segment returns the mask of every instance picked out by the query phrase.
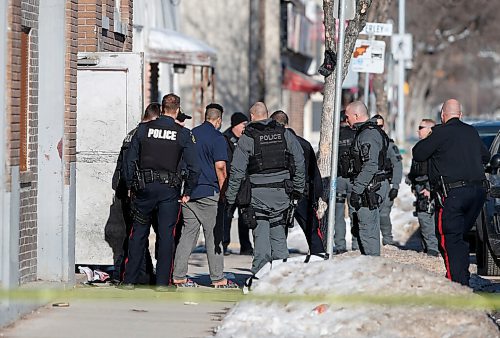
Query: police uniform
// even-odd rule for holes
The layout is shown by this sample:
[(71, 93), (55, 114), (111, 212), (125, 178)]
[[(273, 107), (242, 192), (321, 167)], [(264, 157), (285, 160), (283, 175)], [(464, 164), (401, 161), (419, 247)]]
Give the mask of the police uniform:
[[(238, 234), (240, 245), (240, 254), (249, 254), (253, 253), (252, 243), (250, 242), (248, 225), (243, 222), (243, 218), (241, 216), (241, 211), (242, 210), (238, 209)], [(231, 128), (228, 128), (223, 134), (226, 140), (228, 146), (227, 151), (228, 155), (227, 172), (229, 178), (230, 172), (230, 164), (232, 161), (233, 155), (237, 145), (239, 138), (233, 133)], [(231, 228), (232, 216), (228, 213), (225, 218), (224, 223), (224, 238), (223, 243), (225, 251), (230, 242), (230, 232)]]
[(421, 162), (429, 160), (429, 179), (435, 198), (436, 211), (435, 215), (436, 229), (439, 245), (439, 249), (444, 259), (447, 272), (446, 276), (451, 280), (465, 285), (469, 283), (470, 274), (468, 270), (469, 264), (469, 245), (464, 239), (464, 235), (471, 229), (484, 203), (486, 196), (486, 183), (483, 163), (488, 163), (490, 155), (474, 128), (462, 122), (457, 118), (451, 118), (444, 124), (435, 126), (432, 133), (426, 138), (419, 141), (413, 148), (413, 160)]
[[(119, 281), (123, 279), (123, 275), (126, 256), (128, 252), (128, 237), (132, 228), (133, 218), (131, 208), (131, 200), (128, 194), (125, 175), (124, 156), (129, 149), (130, 143), (137, 130), (137, 127), (130, 131), (124, 139), (121, 147), (112, 181), (112, 189), (115, 190), (115, 197), (120, 200), (123, 218), (125, 225), (125, 232), (120, 234), (124, 236), (121, 246), (122, 251), (114, 254), (114, 269), (112, 278), (116, 281)], [(144, 256), (145, 255), (141, 269), (139, 280), (140, 283), (150, 283), (154, 281), (154, 276), (151, 256), (149, 250), (146, 245)]]
[[(255, 274), (268, 262), (278, 259), (284, 259), (288, 257), (288, 250), (286, 240), (284, 215), (290, 204), (290, 198), (284, 188), (289, 185), (289, 193), (302, 194), (304, 189), (305, 179), (304, 159), (300, 145), (292, 133), (271, 119), (266, 119), (248, 124), (236, 147), (231, 165), (231, 172), (226, 197), (229, 204), (234, 204), (241, 183), (248, 174), (251, 185), (251, 206), (255, 213), (256, 226), (253, 232), (254, 240), (254, 257), (251, 271)], [(292, 167), (295, 174), (289, 173)]]
[[(133, 201), (135, 209), (133, 227), (130, 236), (128, 258), (125, 269), (124, 284), (133, 284), (137, 283), (137, 278), (143, 255), (145, 244), (149, 234), (152, 211), (158, 207), (158, 231), (157, 235), (158, 247), (158, 253), (156, 271), (156, 284), (160, 286), (170, 285), (174, 247), (174, 231), (179, 212), (180, 182), (180, 176), (177, 171), (178, 165), (182, 157), (186, 164), (188, 176), (184, 186), (184, 195), (189, 196), (198, 179), (199, 171), (198, 159), (194, 145), (194, 139), (189, 130), (177, 124), (172, 117), (162, 115), (155, 120), (140, 125), (130, 144), (129, 151), (125, 154), (127, 188), (131, 189), (134, 179), (136, 186)], [(135, 166), (137, 162), (138, 171)]]
[(292, 129), (287, 129), (295, 135), (303, 151), (305, 163), (305, 185), (304, 196), (299, 199), (294, 215), (294, 217), (304, 232), (309, 248), (310, 254), (317, 254), (324, 253), (325, 249), (323, 245), (323, 239), (325, 234), (321, 233), (319, 221), (316, 213), (318, 200), (323, 194), (323, 189), (322, 182), (315, 154), (311, 144), (303, 138), (297, 135)]
[(427, 161), (423, 162), (418, 162), (413, 159), (408, 177), (416, 197), (415, 208), (415, 214), (418, 219), (425, 252), (430, 255), (435, 256), (439, 255), (438, 248), (438, 243), (435, 232), (434, 209), (434, 201), (429, 197), (424, 196), (421, 192), (424, 190), (431, 191), (428, 175), (428, 165)]
[[(349, 178), (341, 176), (341, 168), (338, 169), (339, 174), (337, 178), (337, 186), (335, 210), (334, 241), (335, 248), (337, 253), (341, 253), (346, 251), (346, 242), (345, 238), (346, 234), (345, 209), (345, 205), (347, 198), (350, 194), (352, 189), (352, 184)], [(339, 136), (339, 146), (338, 150), (339, 158), (344, 154), (348, 154), (356, 133), (357, 132), (348, 126), (340, 127)], [(352, 249), (357, 250), (359, 249), (356, 237), (353, 237), (352, 244)], [(353, 209), (348, 202), (349, 216), (352, 218)]]
[(350, 198), (351, 204), (356, 211), (357, 219), (357, 225), (358, 241), (362, 254), (369, 255), (380, 255), (380, 224), (379, 205), (383, 198), (387, 193), (387, 187), (384, 169), (389, 141), (386, 135), (377, 124), (375, 119), (371, 119), (363, 123), (356, 123), (354, 126), (357, 132), (351, 148), (351, 155), (353, 160), (354, 170), (354, 174), (352, 192)]
[(387, 192), (383, 197), (380, 207), (380, 227), (382, 235), (382, 245), (394, 244), (392, 232), (392, 225), (390, 217), (390, 213), (402, 179), (402, 157), (397, 146), (392, 139), (390, 139), (387, 154), (387, 158), (385, 171), (387, 181), (382, 183), (387, 186)]

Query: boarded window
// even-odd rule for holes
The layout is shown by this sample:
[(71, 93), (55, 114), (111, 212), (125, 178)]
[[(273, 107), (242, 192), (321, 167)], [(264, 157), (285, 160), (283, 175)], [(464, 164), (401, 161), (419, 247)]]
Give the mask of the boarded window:
[(29, 103), (29, 71), (30, 49), (30, 41), (29, 28), (23, 28), (21, 35), (21, 55), (20, 98), (20, 171), (24, 172), (28, 170), (28, 125)]

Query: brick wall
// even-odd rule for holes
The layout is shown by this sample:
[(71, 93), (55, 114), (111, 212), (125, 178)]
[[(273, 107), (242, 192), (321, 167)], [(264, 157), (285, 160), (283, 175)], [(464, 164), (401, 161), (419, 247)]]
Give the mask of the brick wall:
[[(116, 5), (115, 0), (78, 0), (78, 51), (83, 52), (127, 52), (132, 51), (132, 26), (133, 0), (121, 0), (119, 11), (115, 8)], [(115, 17), (115, 13), (119, 12), (119, 17)]]
[(26, 87), (28, 96), (26, 101), (27, 113), (26, 129), (27, 135), (27, 170), (20, 172), (20, 186), (11, 186), (10, 189), (20, 190), (20, 199), (19, 248), (19, 261), (20, 283), (36, 280), (37, 246), (37, 190), (38, 106), (38, 0), (23, 0), (21, 1), (13, 1), (9, 9), (8, 20), (10, 27), (8, 35), (8, 58), (7, 87), (9, 99), (7, 105), (9, 112), (8, 128), (10, 157), (8, 164), (15, 166), (20, 166), (21, 132), (21, 108), (22, 104), (21, 89), (21, 38), (24, 31), (29, 31), (29, 58)]
[[(77, 118), (76, 114), (77, 104), (77, 64), (78, 42), (78, 0), (71, 0), (66, 2), (66, 50), (65, 73), (65, 115), (64, 120), (65, 125), (63, 142), (64, 146), (64, 163), (72, 163), (76, 162), (76, 132)], [(67, 166), (64, 174), (65, 184), (69, 185), (70, 177), (69, 166)]]

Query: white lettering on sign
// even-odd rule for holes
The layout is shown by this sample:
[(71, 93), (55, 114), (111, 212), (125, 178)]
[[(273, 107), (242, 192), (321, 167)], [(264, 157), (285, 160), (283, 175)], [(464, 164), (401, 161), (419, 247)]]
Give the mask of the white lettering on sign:
[(148, 138), (152, 137), (157, 139), (176, 140), (176, 137), (177, 131), (158, 129), (154, 129), (150, 128), (148, 131)]
[(393, 33), (393, 25), (389, 23), (390, 24), (384, 23), (373, 23), (367, 22), (365, 26), (361, 32), (359, 34), (371, 35), (378, 36), (391, 36)]
[(281, 140), (281, 134), (274, 134), (270, 135), (264, 135), (260, 136), (260, 142), (265, 142), (276, 141)]

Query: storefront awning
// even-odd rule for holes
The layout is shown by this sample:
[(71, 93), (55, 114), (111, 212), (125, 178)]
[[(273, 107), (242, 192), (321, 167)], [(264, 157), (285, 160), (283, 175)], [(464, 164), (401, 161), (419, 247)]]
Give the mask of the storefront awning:
[(146, 60), (151, 63), (164, 63), (215, 67), (217, 58), (217, 54), (215, 50), (203, 42), (175, 31), (166, 29), (152, 28), (149, 31), (146, 49)]
[(284, 72), (282, 87), (291, 91), (305, 92), (308, 93), (319, 92), (323, 91), (324, 83), (316, 80), (309, 76), (303, 73), (299, 72), (287, 67)]

